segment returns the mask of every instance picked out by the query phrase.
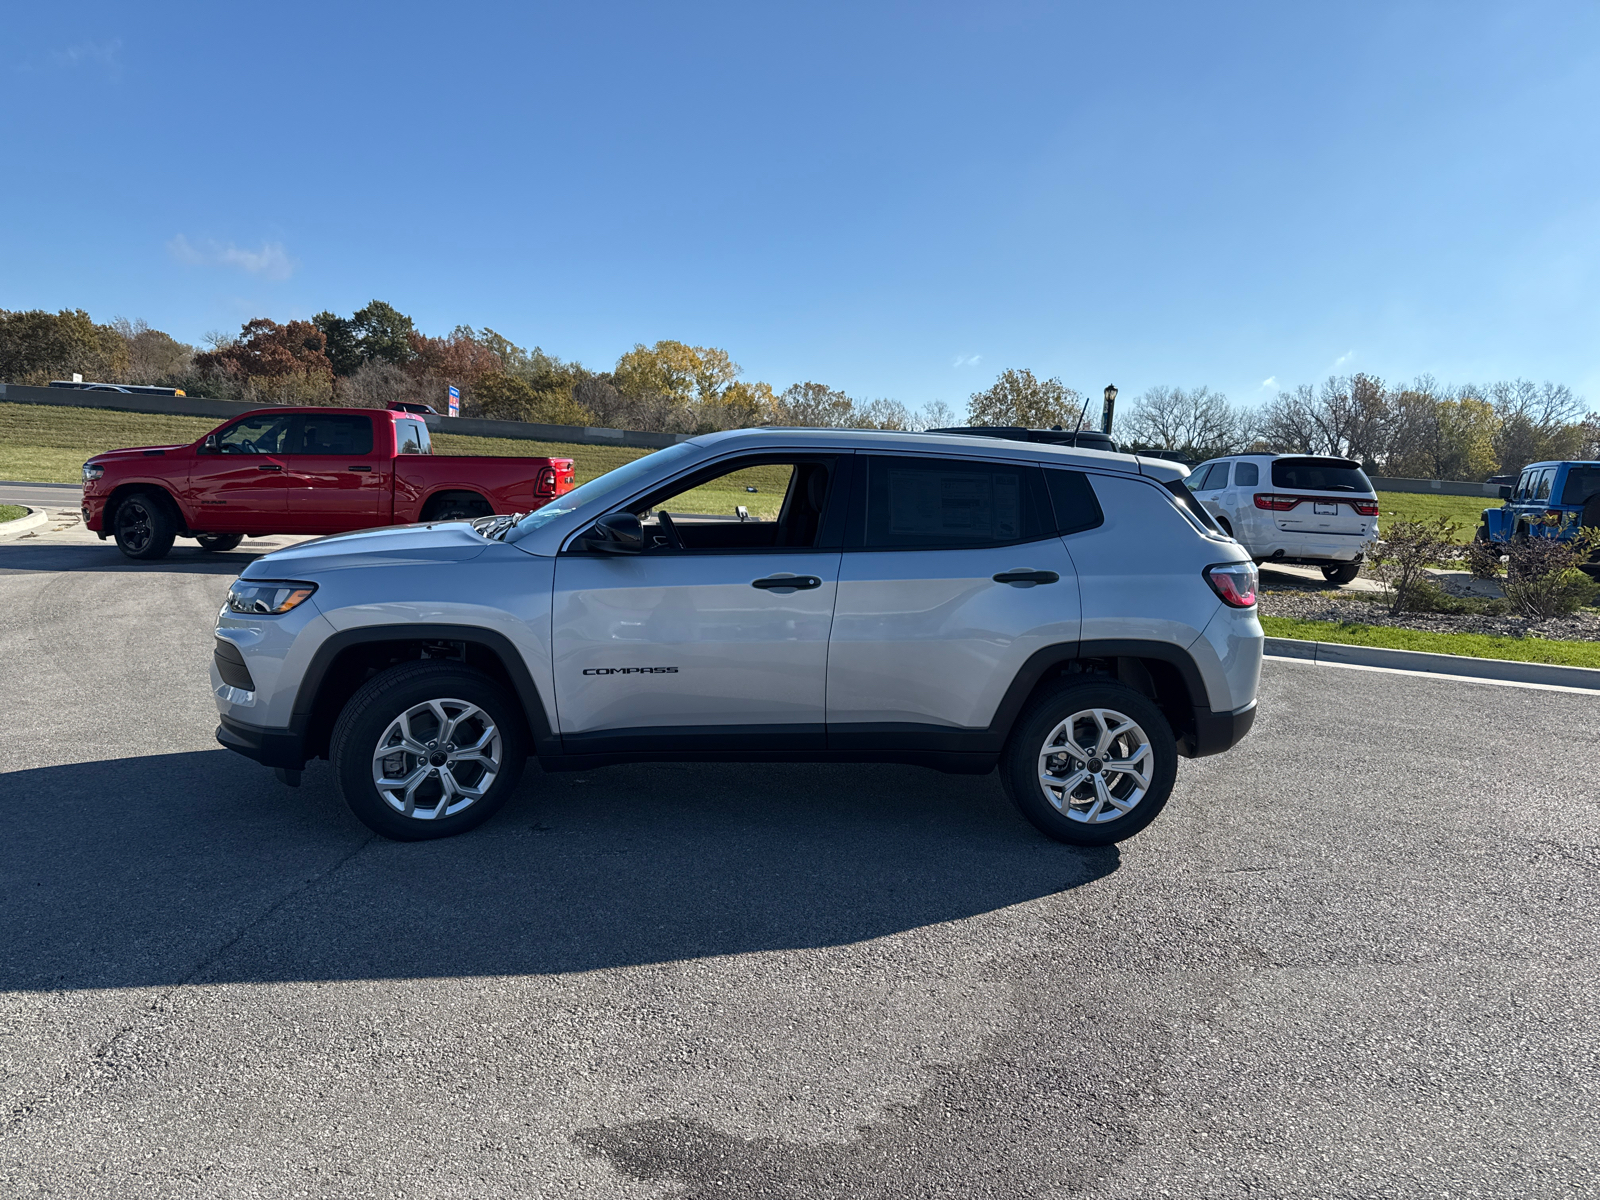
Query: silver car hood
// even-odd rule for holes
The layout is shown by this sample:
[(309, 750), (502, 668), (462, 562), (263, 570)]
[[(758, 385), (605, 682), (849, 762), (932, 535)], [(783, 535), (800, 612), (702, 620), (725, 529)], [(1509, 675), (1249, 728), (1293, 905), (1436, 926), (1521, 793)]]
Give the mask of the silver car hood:
[(357, 567), (462, 563), (481, 556), (490, 545), (466, 520), (388, 527), (332, 535), (274, 551), (256, 560), (240, 576), (249, 579), (278, 579)]

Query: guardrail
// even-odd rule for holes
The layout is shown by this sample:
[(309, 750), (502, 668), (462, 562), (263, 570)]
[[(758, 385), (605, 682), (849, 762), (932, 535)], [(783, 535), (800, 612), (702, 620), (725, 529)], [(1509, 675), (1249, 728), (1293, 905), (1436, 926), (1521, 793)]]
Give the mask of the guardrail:
[[(106, 409), (151, 414), (208, 417), (224, 420), (255, 410), (274, 406), (207, 398), (92, 391), (0, 384), (0, 401), (68, 407)], [(689, 436), (593, 427), (581, 427), (428, 415), (425, 421), (432, 431), (458, 435), (560, 442), (588, 445), (617, 445), (657, 450), (687, 440)]]
[(1369, 476), (1376, 490), (1381, 492), (1424, 493), (1499, 499), (1499, 485), (1466, 481), (1449, 481)]

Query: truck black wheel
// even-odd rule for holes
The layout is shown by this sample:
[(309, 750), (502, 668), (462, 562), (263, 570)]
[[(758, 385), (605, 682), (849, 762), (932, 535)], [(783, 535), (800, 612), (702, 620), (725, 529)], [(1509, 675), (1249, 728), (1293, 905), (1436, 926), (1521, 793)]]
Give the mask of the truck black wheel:
[(147, 491), (125, 497), (117, 506), (113, 519), (113, 532), (116, 543), (123, 554), (131, 559), (144, 561), (160, 559), (169, 552), (175, 540), (177, 529), (165, 503)]
[(330, 756), (344, 799), (358, 818), (376, 833), (404, 842), (445, 837), (471, 830), (494, 814), (515, 789), (526, 759), (522, 715), (517, 705), (494, 679), (460, 664), (445, 662), (416, 662), (387, 670), (365, 683), (344, 707), (330, 741)]
[(1177, 756), (1176, 740), (1167, 721), (1154, 702), (1127, 686), (1107, 680), (1059, 685), (1034, 699), (1019, 718), (1000, 760), (1000, 768), (1007, 792), (1020, 811), (1038, 830), (1057, 841), (1080, 846), (1102, 846), (1127, 839), (1151, 824), (1168, 800), (1176, 778)]
[(493, 511), (489, 502), (482, 497), (472, 493), (449, 493), (430, 500), (427, 510), (423, 516), (424, 521), (442, 521), (469, 520), (491, 515)]
[(243, 534), (199, 534), (196, 539), (201, 550), (214, 553), (230, 551), (236, 548), (243, 540)]
[(1320, 569), (1326, 580), (1332, 583), (1342, 585), (1353, 581), (1358, 577), (1360, 570), (1360, 563), (1351, 563), (1334, 566), (1324, 566)]

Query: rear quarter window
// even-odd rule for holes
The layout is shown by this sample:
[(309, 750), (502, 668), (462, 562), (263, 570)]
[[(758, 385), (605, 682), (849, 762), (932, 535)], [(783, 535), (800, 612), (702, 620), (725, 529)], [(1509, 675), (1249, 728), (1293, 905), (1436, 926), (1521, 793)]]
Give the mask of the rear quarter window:
[(1370, 480), (1359, 467), (1348, 460), (1331, 458), (1295, 457), (1274, 460), (1271, 466), (1272, 484), (1276, 490), (1334, 491), (1362, 493), (1374, 491)]
[(1251, 462), (1241, 462), (1236, 465), (1235, 472), (1235, 483), (1237, 487), (1252, 487), (1259, 486), (1259, 464)]
[(1082, 472), (1046, 467), (1044, 473), (1057, 534), (1066, 535), (1097, 527), (1104, 523), (1104, 514), (1088, 477)]
[(1570, 467), (1563, 489), (1561, 503), (1568, 505), (1583, 505), (1600, 493), (1600, 467)]

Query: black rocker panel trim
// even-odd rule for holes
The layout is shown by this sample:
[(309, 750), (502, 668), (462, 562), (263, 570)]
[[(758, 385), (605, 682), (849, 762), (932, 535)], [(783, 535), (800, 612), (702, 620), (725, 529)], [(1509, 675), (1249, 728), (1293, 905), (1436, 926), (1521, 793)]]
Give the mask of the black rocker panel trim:
[(822, 751), (827, 748), (824, 724), (777, 724), (710, 726), (675, 726), (613, 729), (563, 734), (560, 740), (565, 754), (642, 755), (665, 752), (678, 754), (759, 752)]

